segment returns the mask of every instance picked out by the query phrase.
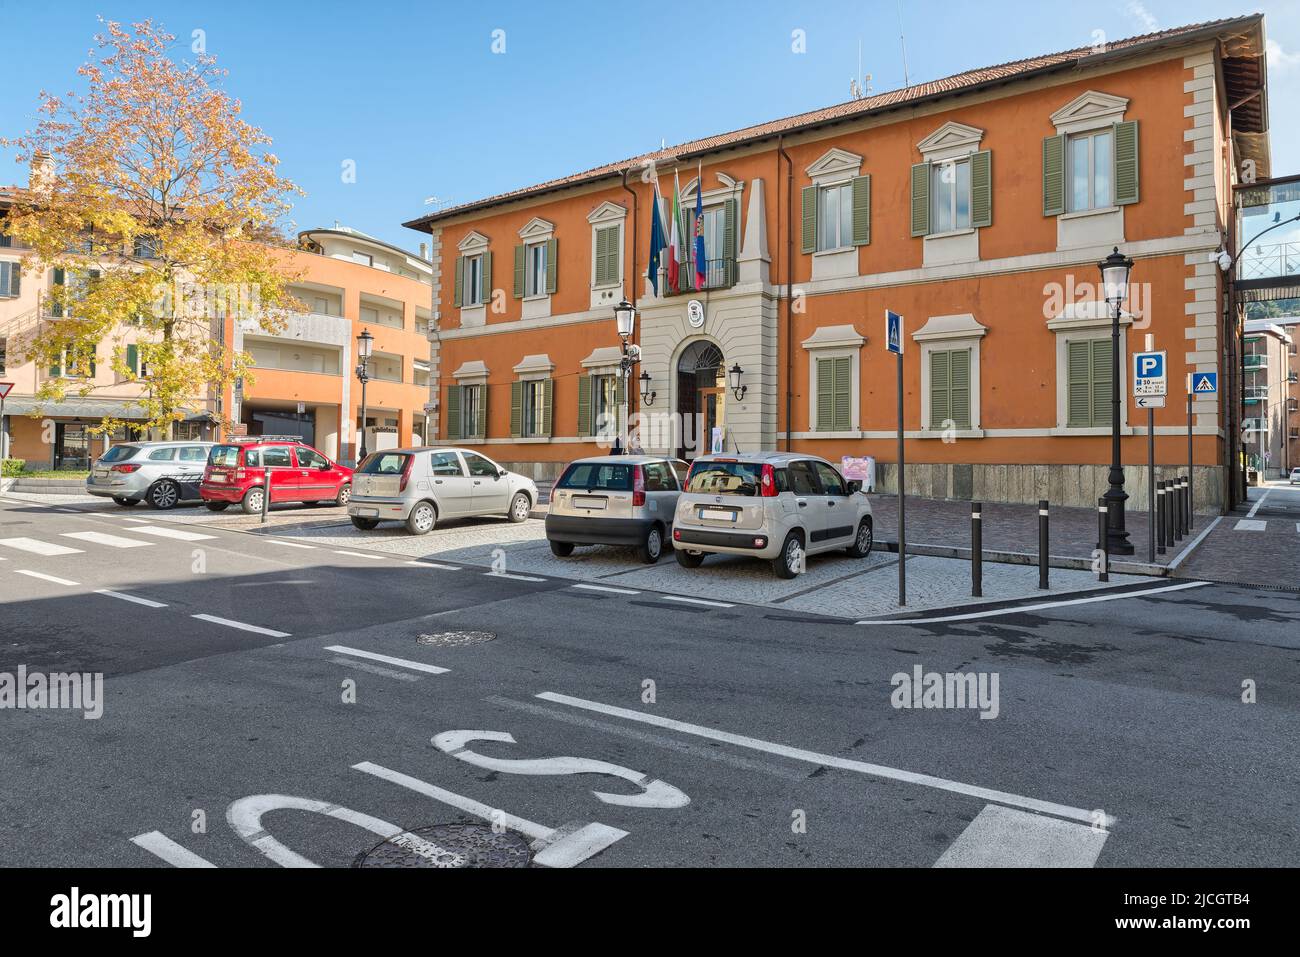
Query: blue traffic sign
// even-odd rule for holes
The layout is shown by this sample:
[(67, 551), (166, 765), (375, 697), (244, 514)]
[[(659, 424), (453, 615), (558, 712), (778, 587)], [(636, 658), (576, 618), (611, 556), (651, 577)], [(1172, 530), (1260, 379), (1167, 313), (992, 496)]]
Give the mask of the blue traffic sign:
[(1198, 372), (1192, 374), (1192, 393), (1196, 395), (1211, 395), (1217, 393), (1217, 372)]
[(1133, 393), (1135, 397), (1162, 396), (1166, 394), (1166, 354), (1162, 351), (1136, 352), (1133, 357)]
[(886, 309), (886, 342), (887, 350), (893, 353), (901, 355), (903, 351), (903, 316)]

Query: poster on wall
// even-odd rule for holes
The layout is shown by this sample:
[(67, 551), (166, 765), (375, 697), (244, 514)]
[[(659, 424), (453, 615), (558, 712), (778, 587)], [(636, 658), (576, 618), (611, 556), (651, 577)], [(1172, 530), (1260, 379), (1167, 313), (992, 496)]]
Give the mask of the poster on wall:
[(724, 427), (713, 427), (711, 435), (711, 445), (710, 450), (711, 454), (719, 454), (723, 452), (724, 438)]
[(874, 490), (876, 471), (874, 457), (863, 457), (843, 456), (841, 460), (841, 471), (844, 478), (849, 481), (862, 481), (864, 490)]

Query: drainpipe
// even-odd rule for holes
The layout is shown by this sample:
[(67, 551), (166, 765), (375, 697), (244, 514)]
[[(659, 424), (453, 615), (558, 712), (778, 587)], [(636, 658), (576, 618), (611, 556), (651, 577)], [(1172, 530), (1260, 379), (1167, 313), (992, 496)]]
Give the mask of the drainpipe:
[[(632, 210), (632, 231), (633, 259), (632, 287), (630, 301), (635, 310), (638, 300), (638, 291), (637, 287), (639, 279), (638, 255), (639, 247), (638, 231), (639, 209), (639, 197), (635, 190), (629, 187), (627, 177), (628, 171), (625, 167), (622, 173), (622, 188), (631, 196)], [(627, 423), (630, 430), (630, 420), (633, 413), (633, 402), (640, 398), (636, 379), (629, 372), (625, 386), (625, 398)], [(639, 341), (640, 331), (639, 324), (635, 329), (635, 338)]]
[(785, 290), (785, 307), (786, 319), (785, 326), (786, 342), (785, 355), (786, 359), (785, 380), (785, 451), (792, 451), (792, 413), (793, 399), (792, 376), (793, 363), (792, 298), (793, 232), (793, 172), (792, 161), (783, 145), (784, 137), (782, 133), (778, 138), (777, 150), (779, 158), (784, 158), (787, 167), (786, 182), (786, 249), (783, 263), (786, 275)]

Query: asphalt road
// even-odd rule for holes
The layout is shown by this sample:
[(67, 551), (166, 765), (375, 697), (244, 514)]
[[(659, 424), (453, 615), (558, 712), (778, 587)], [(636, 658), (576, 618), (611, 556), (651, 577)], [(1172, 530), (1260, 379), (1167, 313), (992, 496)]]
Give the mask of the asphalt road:
[[(0, 670), (104, 672), (103, 717), (86, 721), (78, 711), (0, 710), (0, 864), (86, 866), (349, 864), (385, 831), (492, 818), (532, 840), (540, 862), (558, 866), (919, 866), (1008, 863), (1114, 866), (1292, 865), (1300, 863), (1297, 733), (1300, 698), (1300, 594), (1214, 585), (931, 624), (861, 625), (746, 606), (720, 608), (644, 591), (600, 590), (570, 581), (508, 577), (351, 550), (284, 544), (264, 535), (159, 521), (148, 512), (98, 514), (0, 502)], [(977, 708), (894, 708), (892, 677), (920, 665), (925, 672), (997, 675), (997, 718), (982, 719)], [(426, 645), (419, 638), (469, 630), (494, 633), (493, 641)], [(1255, 703), (1243, 703), (1243, 682), (1254, 682)]]

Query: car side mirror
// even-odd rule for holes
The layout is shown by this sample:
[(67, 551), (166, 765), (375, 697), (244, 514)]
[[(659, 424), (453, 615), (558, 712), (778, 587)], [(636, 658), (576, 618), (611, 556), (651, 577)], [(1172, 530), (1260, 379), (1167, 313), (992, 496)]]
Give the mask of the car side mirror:
[(862, 480), (849, 480), (847, 483), (847, 495), (852, 495), (862, 491)]
[(499, 469), (498, 471), (497, 478), (503, 478), (507, 476), (508, 472), (504, 469)]
[(320, 471), (328, 471), (332, 467), (330, 463), (326, 462), (318, 467)]

